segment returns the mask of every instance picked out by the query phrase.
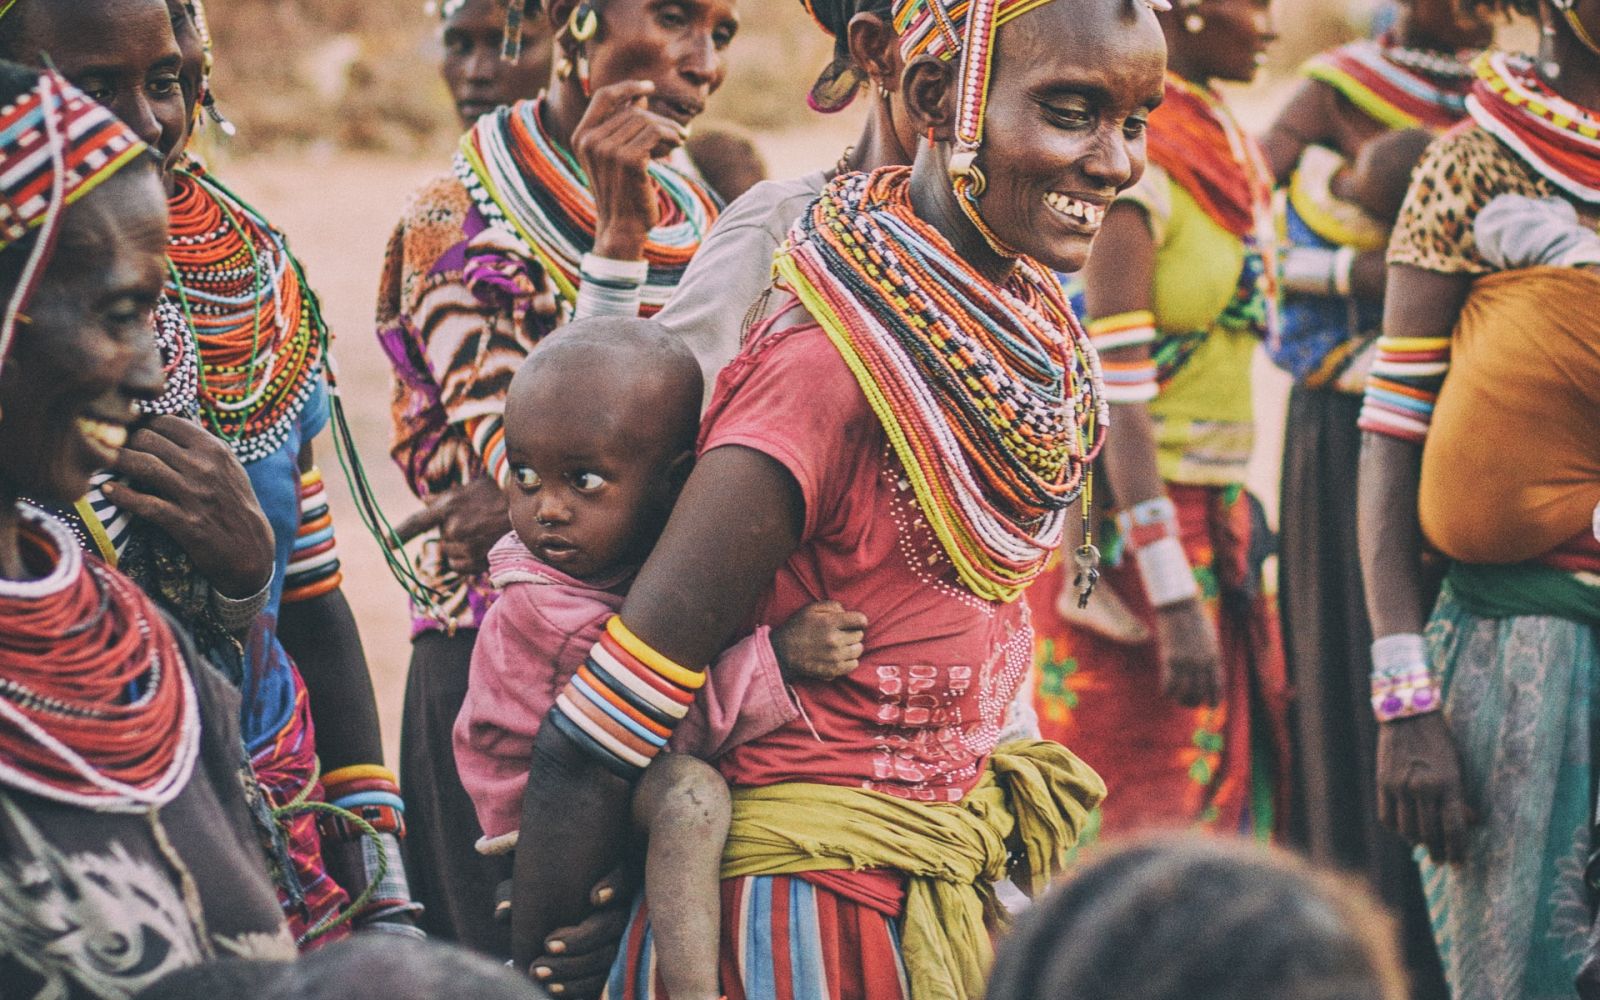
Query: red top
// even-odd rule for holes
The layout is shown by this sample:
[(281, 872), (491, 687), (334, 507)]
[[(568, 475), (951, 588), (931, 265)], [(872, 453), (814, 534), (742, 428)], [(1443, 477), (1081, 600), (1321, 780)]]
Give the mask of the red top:
[(837, 350), (803, 311), (788, 307), (752, 335), (751, 342), (721, 375), (702, 429), (701, 453), (733, 444), (773, 457), (793, 475), (804, 497), (805, 515), (800, 547), (779, 571), (752, 624), (778, 625), (809, 602), (833, 599), (869, 618), (860, 669), (834, 682), (794, 682), (802, 716), (733, 750), (717, 762), (724, 775), (736, 786), (762, 786), (793, 780), (862, 787), (918, 801), (957, 802), (975, 785), (999, 737), (1006, 710), (1030, 666), (1032, 638), (1025, 602), (1002, 604), (983, 601), (964, 589), (926, 524), (879, 421)]

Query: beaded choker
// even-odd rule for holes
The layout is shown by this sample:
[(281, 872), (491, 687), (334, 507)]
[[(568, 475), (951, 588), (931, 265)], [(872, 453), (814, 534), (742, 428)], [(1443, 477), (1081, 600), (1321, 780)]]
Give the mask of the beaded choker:
[(1255, 238), (1271, 220), (1271, 174), (1256, 143), (1239, 126), (1223, 104), (1208, 91), (1169, 72), (1166, 79), (1164, 103), (1151, 115), (1148, 133), (1148, 156), (1201, 205), (1206, 214), (1228, 231), (1242, 238)]
[[(531, 249), (569, 305), (576, 301), (582, 257), (593, 249), (597, 210), (587, 179), (573, 156), (546, 135), (540, 119), (541, 101), (530, 99), (483, 117), (463, 138), (453, 166), (483, 217)], [(660, 222), (650, 233), (643, 252), (650, 269), (641, 296), (641, 315), (650, 316), (664, 306), (718, 213), (714, 197), (696, 182), (667, 164), (655, 161), (648, 170), (655, 187)]]
[(1067, 507), (1080, 495), (1105, 432), (1107, 411), (1098, 360), (1053, 274), (1024, 257), (1003, 285), (990, 282), (964, 262), (937, 231), (916, 216), (909, 199), (909, 168), (890, 167), (835, 179), (797, 221), (775, 267), (843, 356), (880, 421), (914, 489), (919, 505), (966, 588), (985, 600), (1014, 601), (1061, 543)]
[(105, 566), (85, 560), (67, 529), (37, 509), (22, 505), (20, 539), (26, 561), (48, 569), (42, 577), (25, 581), (0, 581), (0, 781), (16, 789), (70, 805), (111, 812), (141, 812), (171, 802), (189, 781), (199, 749), (200, 724), (197, 697), (175, 637), (150, 600), (129, 580)]
[(1474, 64), (1477, 75), (1467, 102), (1473, 120), (1512, 149), (1530, 168), (1573, 197), (1589, 203), (1600, 203), (1600, 113), (1573, 104), (1556, 94), (1540, 77), (1532, 60), (1522, 56), (1498, 52), (1484, 54)]
[(1374, 120), (1392, 129), (1423, 127), (1441, 132), (1465, 116), (1465, 98), (1473, 76), (1468, 60), (1447, 54), (1400, 47), (1385, 39), (1352, 43), (1318, 55), (1305, 65), (1304, 75), (1326, 83)]
[(197, 343), (200, 360), (199, 400), (204, 418), (215, 433), (228, 442), (241, 461), (250, 462), (269, 455), (284, 443), (306, 400), (312, 395), (324, 364), (326, 331), (315, 299), (282, 236), (259, 215), (208, 174), (197, 168), (178, 170), (175, 192), (169, 200), (171, 219), (168, 296), (177, 300)]

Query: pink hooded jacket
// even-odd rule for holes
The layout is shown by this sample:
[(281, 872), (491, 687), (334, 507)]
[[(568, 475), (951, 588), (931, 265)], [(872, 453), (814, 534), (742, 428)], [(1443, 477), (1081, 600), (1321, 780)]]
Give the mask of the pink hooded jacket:
[[(503, 853), (515, 846), (533, 741), (557, 696), (579, 668), (610, 617), (619, 610), (634, 571), (594, 584), (579, 581), (537, 559), (513, 533), (499, 541), (489, 554), (489, 576), (502, 595), (484, 618), (474, 647), (467, 694), (452, 735), (459, 776), (472, 799), (484, 833), (478, 849), (485, 854)], [(669, 750), (709, 760), (797, 718), (769, 638), (770, 630), (764, 626), (723, 653), (709, 673), (709, 680), (669, 743)]]

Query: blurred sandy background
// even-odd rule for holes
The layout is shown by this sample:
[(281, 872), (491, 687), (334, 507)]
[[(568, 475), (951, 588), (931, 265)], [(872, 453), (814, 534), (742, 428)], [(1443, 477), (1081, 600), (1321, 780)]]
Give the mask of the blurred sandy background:
[[(417, 507), (387, 455), (389, 376), (371, 329), (377, 278), (386, 241), (409, 190), (447, 168), (456, 135), (445, 92), (435, 70), (439, 53), (435, 20), (423, 13), (421, 0), (210, 0), (217, 52), (216, 87), (222, 109), (239, 127), (238, 137), (206, 147), (222, 176), (288, 234), (324, 304), (336, 337), (334, 351), (341, 388), (369, 474), (392, 521)], [(833, 163), (858, 131), (859, 118), (848, 111), (832, 119), (808, 112), (802, 98), (830, 48), (794, 0), (742, 0), (742, 31), (732, 47), (729, 81), (714, 99), (706, 118), (754, 137), (774, 177), (791, 176)], [(345, 586), (358, 618), (378, 692), (389, 759), (395, 761), (410, 626), (403, 593), (384, 568), (376, 543), (361, 529), (326, 436), (318, 444), (322, 467), (329, 473), (345, 568)], [(1235, 92), (1239, 114), (1252, 131), (1265, 129), (1298, 62), (1318, 49), (1365, 31), (1374, 5), (1366, 0), (1277, 0), (1276, 15), (1282, 39), (1261, 82)], [(1259, 437), (1251, 483), (1275, 515), (1285, 378), (1258, 358)]]

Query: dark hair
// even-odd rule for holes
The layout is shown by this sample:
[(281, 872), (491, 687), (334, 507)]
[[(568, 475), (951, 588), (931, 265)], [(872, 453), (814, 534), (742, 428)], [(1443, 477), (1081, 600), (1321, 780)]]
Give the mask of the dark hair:
[(478, 1000), (549, 1000), (548, 995), (531, 980), (465, 949), (440, 943), (412, 941), (369, 932), (316, 951), (293, 963), (228, 960), (210, 963), (175, 973), (138, 995), (134, 1000), (217, 1000), (236, 997), (257, 1000), (424, 1000), (456, 996)]
[(1532, 18), (1537, 16), (1541, 0), (1455, 0), (1463, 11), (1493, 14), (1518, 14)]
[(1407, 996), (1391, 920), (1377, 908), (1364, 888), (1319, 872), (1286, 853), (1243, 842), (1173, 837), (1142, 842), (1100, 856), (1035, 907), (1001, 945), (988, 993), (989, 1000), (1400, 1000)]

